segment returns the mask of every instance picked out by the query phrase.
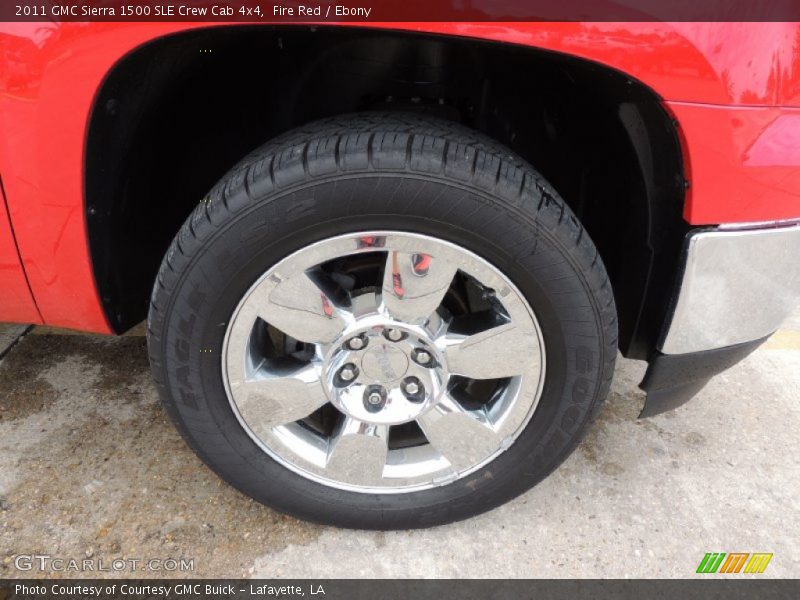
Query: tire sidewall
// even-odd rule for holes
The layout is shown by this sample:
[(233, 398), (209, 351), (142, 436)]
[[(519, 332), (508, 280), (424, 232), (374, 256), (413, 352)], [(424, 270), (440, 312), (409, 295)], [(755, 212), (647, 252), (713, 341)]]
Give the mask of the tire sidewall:
[[(423, 526), (461, 519), (497, 506), (533, 486), (553, 470), (572, 450), (604, 394), (607, 337), (585, 270), (553, 232), (554, 225), (543, 221), (541, 214), (479, 189), (437, 177), (369, 173), (309, 182), (260, 199), (235, 215), (206, 239), (183, 271), (167, 309), (160, 351), (161, 380), (167, 382), (165, 404), (193, 448), (210, 467), (241, 491), (285, 512), (338, 525), (363, 528)], [(423, 491), (397, 494), (367, 494), (331, 488), (297, 475), (268, 456), (245, 432), (233, 411), (224, 388), (221, 356), (227, 325), (244, 294), (273, 264), (310, 244), (338, 235), (371, 230), (394, 230), (428, 235), (465, 247), (497, 267), (515, 284), (531, 305), (543, 333), (547, 365), (543, 391), (533, 417), (511, 447), (481, 469), (448, 485)]]

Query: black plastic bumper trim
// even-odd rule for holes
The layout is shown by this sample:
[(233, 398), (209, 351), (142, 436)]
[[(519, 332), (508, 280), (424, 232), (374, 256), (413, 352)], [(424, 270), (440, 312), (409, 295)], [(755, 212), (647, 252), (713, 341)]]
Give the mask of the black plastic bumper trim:
[(639, 387), (646, 392), (647, 396), (640, 418), (653, 416), (681, 406), (697, 394), (708, 382), (712, 377), (729, 368), (746, 357), (771, 336), (721, 348), (692, 353), (668, 355), (658, 352), (649, 360), (649, 366)]

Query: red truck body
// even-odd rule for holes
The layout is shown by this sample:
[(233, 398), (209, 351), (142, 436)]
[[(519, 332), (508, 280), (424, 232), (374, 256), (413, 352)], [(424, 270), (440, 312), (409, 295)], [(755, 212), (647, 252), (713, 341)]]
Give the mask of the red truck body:
[[(683, 215), (689, 225), (775, 221), (800, 217), (800, 23), (371, 23), (366, 27), (423, 32), (528, 46), (587, 59), (615, 69), (653, 89), (675, 119), (682, 146), (687, 187)], [(183, 30), (210, 26), (206, 23), (0, 23), (0, 170), (5, 194), (0, 213), (0, 320), (47, 324), (103, 333), (112, 332), (99, 300), (88, 245), (84, 206), (84, 174), (87, 131), (93, 104), (105, 77), (119, 60), (134, 49), (153, 40)]]

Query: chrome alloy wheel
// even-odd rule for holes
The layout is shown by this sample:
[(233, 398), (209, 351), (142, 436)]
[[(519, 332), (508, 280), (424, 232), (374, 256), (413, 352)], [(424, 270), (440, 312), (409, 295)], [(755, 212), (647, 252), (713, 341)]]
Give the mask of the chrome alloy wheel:
[(421, 234), (376, 231), (337, 236), (303, 248), (272, 266), (244, 295), (227, 327), (222, 356), (222, 370), (229, 401), (244, 430), (270, 457), (300, 475), (331, 487), (367, 493), (403, 493), (447, 484), (481, 468), (514, 443), (536, 409), (544, 380), (545, 356), (541, 331), (527, 300), (499, 270), (465, 248)]

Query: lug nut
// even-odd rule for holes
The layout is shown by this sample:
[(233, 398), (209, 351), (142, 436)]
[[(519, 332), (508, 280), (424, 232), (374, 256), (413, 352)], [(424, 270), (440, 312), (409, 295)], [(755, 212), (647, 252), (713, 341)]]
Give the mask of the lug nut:
[(415, 377), (407, 377), (401, 384), (401, 389), (406, 397), (413, 402), (421, 402), (424, 398), (425, 392), (422, 383)]
[(359, 350), (363, 349), (366, 345), (366, 340), (363, 336), (354, 337), (348, 341), (347, 346), (350, 350)]
[(419, 349), (415, 349), (412, 354), (412, 358), (419, 364), (426, 366), (430, 364), (432, 360), (431, 354), (425, 350)]
[(419, 390), (419, 385), (413, 381), (411, 382), (406, 383), (405, 388), (404, 388), (406, 393), (413, 395), (417, 394)]
[(356, 366), (352, 364), (348, 363), (341, 368), (338, 374), (339, 380), (345, 385), (352, 381), (356, 378), (358, 374), (358, 370)]
[(404, 336), (402, 330), (392, 328), (384, 331), (384, 334), (386, 338), (392, 341), (398, 341), (402, 340)]
[(366, 410), (371, 413), (376, 413), (382, 410), (387, 401), (387, 392), (381, 385), (371, 385), (364, 391), (363, 402)]

